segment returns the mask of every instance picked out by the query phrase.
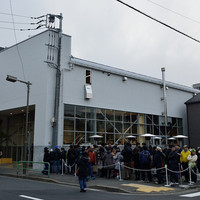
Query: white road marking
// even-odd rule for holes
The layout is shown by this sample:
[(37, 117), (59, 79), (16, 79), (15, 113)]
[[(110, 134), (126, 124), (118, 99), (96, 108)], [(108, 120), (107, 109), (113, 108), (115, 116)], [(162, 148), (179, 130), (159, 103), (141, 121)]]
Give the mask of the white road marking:
[(19, 197), (33, 200), (44, 200), (42, 199), (37, 198), (24, 195), (19, 195)]
[(87, 190), (94, 191), (101, 191), (97, 189), (87, 188)]
[(198, 193), (194, 193), (183, 195), (179, 195), (182, 197), (195, 197), (200, 196), (200, 192), (196, 192)]

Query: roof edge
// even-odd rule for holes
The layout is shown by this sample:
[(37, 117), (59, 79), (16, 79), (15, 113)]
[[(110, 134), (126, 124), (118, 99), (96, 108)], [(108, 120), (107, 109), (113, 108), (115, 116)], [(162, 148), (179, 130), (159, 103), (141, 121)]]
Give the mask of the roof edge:
[[(162, 86), (163, 84), (161, 79), (155, 78), (148, 76), (132, 72), (117, 68), (109, 66), (102, 64), (97, 63), (90, 61), (89, 61), (74, 57), (71, 57), (71, 63), (76, 65), (85, 67), (101, 71), (112, 73), (117, 75), (124, 76), (142, 81), (143, 81), (155, 84)], [(166, 81), (166, 86), (175, 89), (192, 93), (197, 94), (195, 93), (200, 93), (200, 90), (194, 89), (190, 87), (178, 84), (172, 82)]]

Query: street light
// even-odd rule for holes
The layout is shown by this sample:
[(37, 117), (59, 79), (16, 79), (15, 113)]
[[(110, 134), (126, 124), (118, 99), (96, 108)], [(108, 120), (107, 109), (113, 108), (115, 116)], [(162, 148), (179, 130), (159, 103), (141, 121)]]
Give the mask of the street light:
[(27, 143), (28, 127), (28, 122), (29, 106), (29, 99), (30, 89), (30, 85), (32, 85), (32, 83), (28, 81), (28, 82), (20, 80), (16, 77), (9, 75), (8, 74), (6, 80), (10, 82), (14, 82), (13, 83), (18, 81), (19, 82), (26, 84), (27, 88), (27, 99), (26, 114), (26, 122), (25, 133), (24, 148), (24, 160), (25, 162), (23, 164), (23, 174), (26, 174), (26, 169), (27, 153)]

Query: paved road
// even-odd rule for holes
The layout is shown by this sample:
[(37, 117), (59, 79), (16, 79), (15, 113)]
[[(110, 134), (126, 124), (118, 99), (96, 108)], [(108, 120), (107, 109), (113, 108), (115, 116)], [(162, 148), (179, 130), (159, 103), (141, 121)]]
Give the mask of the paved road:
[(104, 199), (113, 200), (143, 200), (158, 200), (170, 200), (174, 199), (179, 200), (183, 200), (188, 198), (188, 196), (184, 197), (180, 195), (187, 195), (192, 193), (195, 197), (190, 198), (194, 200), (200, 199), (200, 191), (186, 191), (186, 193), (178, 194), (172, 194), (164, 195), (160, 193), (156, 195), (146, 194), (135, 195), (114, 193), (105, 192), (103, 191), (89, 190), (85, 193), (80, 193), (79, 188), (75, 187), (68, 186), (55, 184), (51, 183), (41, 182), (30, 180), (15, 178), (0, 176), (0, 200), (25, 200), (29, 199), (36, 200), (59, 200), (63, 199), (76, 200), (90, 200), (100, 200)]

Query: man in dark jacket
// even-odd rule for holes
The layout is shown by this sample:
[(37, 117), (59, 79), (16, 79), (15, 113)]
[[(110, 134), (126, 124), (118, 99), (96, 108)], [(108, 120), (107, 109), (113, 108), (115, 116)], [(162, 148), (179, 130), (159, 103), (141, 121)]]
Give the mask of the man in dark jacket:
[(129, 143), (127, 143), (122, 151), (121, 155), (123, 156), (124, 166), (125, 180), (131, 179), (132, 175), (132, 171), (131, 167), (132, 169), (131, 163), (133, 159), (133, 152), (131, 148), (131, 144)]
[(61, 166), (61, 172), (62, 170), (64, 174), (65, 173), (65, 169), (66, 157), (66, 151), (62, 146), (61, 151), (61, 162), (60, 160)]
[(143, 151), (139, 153), (141, 154), (139, 156), (140, 166), (143, 171), (141, 172), (142, 180), (145, 181), (145, 172), (147, 172), (148, 183), (149, 182), (153, 181), (152, 180), (151, 171), (150, 172), (151, 168), (151, 155), (149, 151), (147, 150), (147, 146), (143, 146)]
[(43, 162), (45, 162), (44, 166), (44, 170), (42, 172), (43, 174), (48, 175), (49, 164), (47, 163), (50, 163), (50, 155), (49, 150), (46, 146), (44, 149), (44, 153)]
[(77, 162), (78, 172), (79, 180), (80, 188), (80, 192), (86, 192), (86, 186), (87, 188), (86, 182), (88, 174), (90, 162), (89, 163), (89, 158), (87, 152), (86, 153), (85, 148), (83, 148), (82, 152)]
[(70, 145), (70, 149), (68, 150), (67, 157), (68, 172), (69, 173), (74, 173), (75, 171), (75, 164), (76, 156), (76, 152), (73, 145)]
[(54, 151), (54, 157), (53, 172), (56, 173), (60, 173), (60, 161), (61, 155), (60, 150), (58, 146), (57, 145)]
[(162, 178), (161, 173), (161, 169), (159, 168), (162, 168), (164, 163), (163, 162), (165, 158), (165, 154), (163, 153), (161, 148), (159, 147), (157, 147), (155, 151), (154, 158), (154, 163), (153, 161), (154, 165), (154, 168), (155, 166), (157, 170), (156, 173), (157, 171), (158, 184), (160, 184), (164, 182), (164, 180)]
[(168, 156), (169, 168), (171, 170), (170, 173), (170, 181), (171, 181), (170, 185), (177, 184), (178, 184), (178, 177), (179, 165), (178, 165), (180, 162), (180, 157), (177, 153), (174, 145), (171, 146), (171, 151)]

